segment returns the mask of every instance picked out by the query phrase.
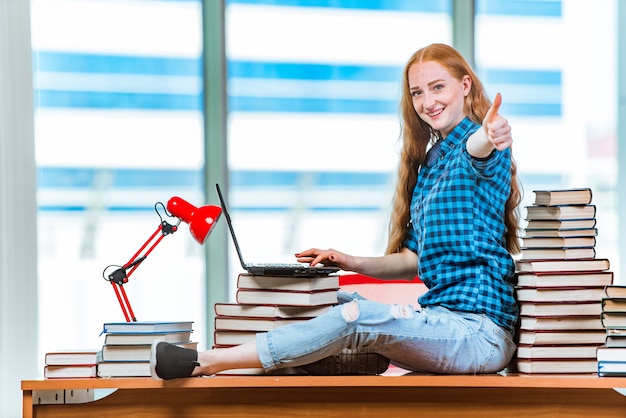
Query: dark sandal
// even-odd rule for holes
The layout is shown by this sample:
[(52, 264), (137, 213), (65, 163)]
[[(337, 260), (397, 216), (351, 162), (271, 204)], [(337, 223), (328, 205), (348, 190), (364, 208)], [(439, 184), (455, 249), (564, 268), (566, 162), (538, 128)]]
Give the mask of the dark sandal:
[(180, 347), (163, 341), (158, 340), (153, 342), (151, 349), (150, 369), (152, 378), (167, 380), (185, 377), (190, 377), (195, 367), (201, 365), (197, 362), (198, 354), (197, 350)]

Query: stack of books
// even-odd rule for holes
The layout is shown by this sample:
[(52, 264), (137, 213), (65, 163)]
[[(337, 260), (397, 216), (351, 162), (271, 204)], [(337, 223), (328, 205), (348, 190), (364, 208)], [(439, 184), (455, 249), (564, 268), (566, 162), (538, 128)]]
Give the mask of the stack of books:
[(599, 376), (626, 376), (626, 286), (622, 285), (608, 285), (605, 289), (605, 297), (602, 301), (602, 323), (606, 330), (606, 338), (605, 345), (597, 349), (598, 372)]
[[(289, 324), (306, 321), (325, 313), (338, 302), (337, 293), (339, 286), (339, 276), (335, 275), (316, 277), (255, 276), (242, 272), (237, 278), (236, 303), (218, 303), (214, 304), (215, 314), (214, 348), (226, 348), (242, 344), (255, 339), (256, 333), (269, 331)], [(262, 369), (249, 370), (240, 369), (224, 371), (220, 374), (263, 374)]]
[(97, 363), (100, 361), (101, 353), (100, 349), (66, 349), (47, 352), (45, 355), (44, 378), (90, 378), (97, 377)]
[(527, 208), (526, 219), (527, 223), (521, 243), (522, 248), (521, 257), (516, 261), (517, 273), (516, 295), (520, 306), (519, 338), (516, 362), (517, 370), (522, 373), (597, 373), (596, 350), (604, 344), (606, 334), (602, 321), (602, 300), (605, 295), (605, 286), (613, 284), (613, 276), (608, 259), (596, 258), (595, 239), (597, 235), (595, 206), (591, 204), (592, 196), (591, 189), (576, 189), (535, 191), (535, 203)]
[(238, 345), (254, 339), (256, 333), (268, 331), (291, 323), (305, 321), (320, 315), (330, 309), (332, 305), (337, 304), (337, 291), (339, 287), (339, 277), (335, 275), (310, 278), (303, 277), (257, 276), (241, 273), (237, 279), (236, 303), (215, 303), (214, 308), (216, 314), (214, 340), (216, 348), (220, 348)]
[(171, 321), (169, 322), (125, 322), (105, 323), (103, 329), (104, 341), (97, 367), (97, 377), (150, 377), (150, 362), (151, 346), (154, 340), (163, 340), (187, 348), (197, 349), (197, 342), (191, 341), (193, 321)]

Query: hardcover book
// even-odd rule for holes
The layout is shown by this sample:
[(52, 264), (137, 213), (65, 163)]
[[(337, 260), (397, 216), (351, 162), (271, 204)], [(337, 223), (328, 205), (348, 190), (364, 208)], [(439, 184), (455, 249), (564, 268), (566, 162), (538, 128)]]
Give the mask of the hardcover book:
[(579, 374), (596, 373), (597, 369), (597, 361), (592, 358), (585, 358), (581, 359), (517, 359), (516, 363), (519, 373), (548, 374), (562, 374), (574, 373)]
[(534, 190), (535, 199), (534, 202), (535, 205), (581, 205), (590, 204), (592, 200), (592, 190), (589, 188), (572, 188), (570, 189), (540, 190)]
[(150, 361), (117, 361), (115, 362), (103, 362), (99, 363), (97, 369), (98, 377), (104, 377), (108, 378), (115, 377), (151, 377), (150, 366)]
[(524, 237), (530, 238), (539, 237), (547, 238), (554, 237), (568, 238), (573, 237), (596, 237), (598, 233), (597, 228), (579, 229), (538, 229), (540, 228), (532, 229), (526, 228), (524, 235)]
[(527, 220), (527, 224), (525, 229), (527, 233), (531, 230), (548, 230), (548, 229), (560, 231), (592, 229), (597, 232), (595, 228), (597, 222), (595, 218), (591, 219), (577, 219), (555, 220)]
[(620, 338), (626, 337), (626, 329), (625, 329), (621, 327), (606, 327), (605, 325), (607, 338), (608, 339), (612, 337), (615, 338), (619, 337)]
[(516, 267), (519, 272), (542, 272), (546, 273), (553, 272), (564, 272), (599, 271), (608, 270), (610, 267), (610, 263), (608, 259), (598, 258), (589, 258), (591, 259), (573, 260), (516, 260)]
[(165, 332), (188, 331), (192, 331), (193, 321), (139, 321), (135, 322), (117, 322), (105, 323), (103, 327), (103, 333), (144, 333)]
[[(102, 361), (106, 362), (115, 361), (149, 361), (151, 353), (151, 344), (146, 344), (144, 345), (104, 345), (102, 349)], [(185, 348), (197, 349), (197, 342), (186, 342), (177, 344), (179, 346)]]
[(160, 340), (171, 343), (178, 343), (190, 341), (191, 335), (191, 331), (175, 331), (177, 332), (165, 333), (156, 332), (154, 333), (150, 332), (142, 333), (109, 333), (105, 335), (104, 345), (133, 345), (152, 344), (153, 341)]
[(522, 248), (532, 249), (553, 248), (559, 249), (570, 248), (593, 248), (596, 244), (596, 240), (595, 236), (581, 237), (577, 236), (567, 237), (536, 237), (524, 236), (521, 243)]
[(600, 301), (595, 301), (591, 302), (566, 302), (558, 303), (542, 302), (538, 303), (532, 302), (520, 302), (520, 315), (526, 316), (543, 317), (583, 316), (595, 316), (599, 317), (602, 313), (602, 309)]
[(46, 365), (92, 365), (97, 363), (100, 357), (100, 349), (66, 349), (62, 350), (58, 350), (47, 352), (45, 355), (44, 361)]
[(598, 361), (621, 362), (626, 363), (626, 347), (598, 347), (596, 353), (596, 357)]
[(316, 317), (330, 310), (332, 306), (328, 305), (309, 307), (288, 306), (274, 305), (244, 305), (232, 303), (215, 303), (214, 308), (216, 315), (222, 316), (239, 317), (262, 318), (311, 318)]
[(605, 346), (610, 348), (613, 347), (622, 347), (626, 348), (626, 333), (625, 333), (621, 335), (612, 335), (608, 334), (605, 341)]
[(335, 304), (338, 303), (336, 290), (326, 291), (303, 292), (287, 291), (263, 290), (238, 289), (236, 293), (236, 299), (239, 304), (271, 304), (291, 306), (314, 306)]
[(97, 377), (97, 364), (85, 364), (83, 365), (46, 365), (44, 368), (44, 378), (52, 379), (59, 378), (90, 378)]
[(556, 359), (561, 358), (565, 359), (572, 358), (596, 358), (596, 350), (601, 345), (581, 345), (559, 346), (527, 346), (519, 345), (517, 351), (517, 358), (530, 359)]
[(608, 376), (617, 377), (621, 377), (626, 376), (626, 362), (597, 361), (597, 372), (600, 377), (610, 377)]
[(602, 298), (602, 308), (603, 312), (622, 312), (626, 313), (626, 298)]
[(536, 317), (520, 316), (520, 329), (526, 330), (537, 331), (544, 330), (542, 331), (579, 330), (605, 330), (599, 316), (593, 317), (578, 317), (574, 316), (562, 317)]
[(519, 273), (517, 276), (517, 285), (521, 287), (597, 287), (612, 284), (614, 276), (613, 271), (602, 271), (598, 272), (573, 272), (565, 274), (561, 273)]
[(216, 330), (214, 333), (214, 341), (215, 345), (222, 346), (231, 346), (243, 344), (247, 342), (255, 339), (257, 332), (251, 331), (236, 331)]
[(607, 298), (616, 298), (614, 299), (622, 298), (626, 298), (626, 286), (624, 285), (619, 285), (614, 284), (610, 285), (605, 286), (605, 294)]
[(562, 302), (572, 302), (595, 301), (600, 302), (604, 295), (604, 288), (600, 287), (557, 288), (520, 288), (515, 289), (518, 301), (539, 302), (551, 302), (555, 303)]
[(307, 321), (309, 319), (278, 319), (270, 318), (272, 319), (253, 318), (227, 317), (217, 316), (215, 319), (215, 329), (218, 330), (254, 331), (259, 332), (270, 331), (279, 327), (291, 324)]
[(590, 331), (531, 331), (521, 330), (519, 333), (519, 345), (580, 345), (585, 344), (598, 345), (604, 343), (606, 336), (606, 332), (602, 330)]
[(259, 289), (274, 290), (297, 291), (302, 291), (337, 290), (339, 287), (339, 276), (335, 275), (319, 277), (301, 277), (279, 276), (255, 276), (248, 274), (239, 274), (237, 281), (237, 287), (240, 289)]
[(590, 205), (580, 205), (548, 206), (526, 206), (526, 220), (563, 220), (586, 219), (591, 219), (595, 218), (596, 212), (596, 206), (588, 204)]
[(596, 254), (595, 248), (521, 248), (521, 258), (525, 260), (561, 260), (584, 259), (594, 258)]
[(604, 311), (601, 316), (602, 325), (607, 329), (617, 329), (626, 330), (626, 312), (608, 312)]

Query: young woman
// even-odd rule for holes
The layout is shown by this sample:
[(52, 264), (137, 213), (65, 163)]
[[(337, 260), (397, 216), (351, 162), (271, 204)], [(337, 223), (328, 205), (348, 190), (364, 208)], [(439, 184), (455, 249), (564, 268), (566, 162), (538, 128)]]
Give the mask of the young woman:
[(518, 252), (518, 207), (521, 196), (511, 152), (512, 137), (509, 122), (498, 113), (501, 102), (500, 94), (490, 103), (476, 74), (456, 50), (444, 44), (433, 44), (417, 51), (405, 66), (401, 104), (403, 142), (386, 255), (378, 257), (353, 256), (331, 249), (309, 249), (295, 255), (300, 262), (331, 264), (378, 279), (413, 279), (417, 274), (429, 290), (419, 298), (420, 310), (409, 306), (389, 305), (343, 294), (340, 304), (327, 313), (306, 322), (282, 327), (270, 332), (257, 334), (256, 340), (236, 347), (198, 352), (158, 342), (153, 345), (152, 366), (154, 377), (166, 379), (213, 374), (226, 369), (263, 367), (267, 371), (319, 363), (346, 349), (363, 350), (383, 356), (405, 369), (435, 373), (471, 374), (497, 372), (508, 365), (516, 349), (513, 339), (518, 313), (513, 284), (514, 262), (510, 254)]

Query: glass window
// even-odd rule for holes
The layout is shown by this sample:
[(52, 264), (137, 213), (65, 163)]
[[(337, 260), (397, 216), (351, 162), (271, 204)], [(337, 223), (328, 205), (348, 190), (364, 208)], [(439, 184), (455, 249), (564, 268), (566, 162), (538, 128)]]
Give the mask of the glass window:
[[(35, 122), (38, 175), (39, 234), (40, 352), (62, 348), (97, 347), (103, 343), (99, 334), (103, 323), (125, 320), (111, 285), (102, 278), (107, 265), (124, 265), (161, 224), (154, 205), (177, 195), (198, 206), (204, 204), (202, 189), (203, 147), (202, 90), (202, 17), (200, 1), (65, 0), (32, 0), (32, 34), (36, 108)], [(181, 231), (163, 240), (132, 275), (125, 289), (138, 320), (196, 320), (194, 340), (205, 341), (204, 265), (202, 249), (191, 237), (184, 223)]]
[(510, 120), (514, 137), (514, 151), (525, 193), (524, 205), (532, 204), (534, 197), (533, 190), (549, 188), (592, 187), (593, 201), (597, 208), (597, 257), (610, 258), (612, 271), (619, 271), (617, 236), (616, 182), (617, 176), (616, 135), (617, 130), (616, 113), (617, 106), (616, 69), (616, 1), (602, 0), (591, 3), (572, 0), (548, 1), (525, 0), (517, 1), (479, 0), (477, 4), (476, 29), (476, 63), (487, 90), (492, 95), (501, 91), (503, 98), (501, 113)]
[[(353, 254), (380, 255), (385, 250), (388, 219), (398, 154), (399, 124), (398, 107), (403, 65), (418, 47), (434, 42), (450, 43), (452, 38), (450, 1), (265, 1), (228, 0), (226, 12), (226, 50), (228, 66), (228, 149), (231, 186), (229, 193), (235, 227), (246, 261), (294, 261), (294, 252), (311, 247), (333, 247)], [(242, 271), (235, 253), (230, 251), (231, 281)]]

